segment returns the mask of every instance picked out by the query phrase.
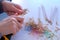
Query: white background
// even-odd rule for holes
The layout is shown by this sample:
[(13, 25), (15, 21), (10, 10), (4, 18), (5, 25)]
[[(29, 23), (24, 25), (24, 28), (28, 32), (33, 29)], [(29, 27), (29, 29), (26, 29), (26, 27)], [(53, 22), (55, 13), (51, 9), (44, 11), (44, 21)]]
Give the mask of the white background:
[[(55, 27), (55, 23), (57, 20), (59, 25), (57, 26), (60, 26), (60, 0), (13, 0), (12, 2), (16, 3), (22, 6), (23, 9), (27, 8), (30, 12), (29, 11), (27, 15), (25, 15), (26, 20), (25, 18), (26, 21), (27, 18), (34, 17), (35, 20), (37, 20), (38, 16), (38, 8), (40, 7), (41, 9), (41, 5), (43, 5), (46, 11), (46, 14), (49, 19), (50, 19), (50, 17), (52, 13), (51, 14), (52, 10), (54, 10), (55, 7), (59, 8), (58, 9), (57, 13), (54, 14), (52, 18), (53, 23), (54, 23), (51, 29), (53, 30)], [(21, 30), (15, 35), (13, 35), (15, 36), (10, 39), (13, 40), (38, 40), (36, 38), (38, 37), (34, 37), (28, 34), (28, 32), (27, 32), (22, 29), (23, 30)], [(43, 16), (43, 15), (42, 11), (40, 15), (41, 21), (45, 24), (46, 23)], [(8, 16), (5, 14), (1, 14), (0, 16), (0, 20), (4, 19), (4, 18)], [(54, 38), (54, 40), (58, 40), (56, 39)], [(41, 40), (45, 40), (43, 39), (41, 39)], [(60, 34), (60, 33), (56, 33), (59, 34)], [(49, 27), (50, 29), (50, 26)], [(60, 36), (59, 35), (59, 37), (60, 37)], [(59, 38), (59, 40), (60, 40), (60, 39)], [(40, 39), (39, 39), (39, 40), (40, 40)]]
[[(53, 18), (51, 19), (53, 22), (54, 24), (53, 24), (51, 29), (53, 30), (55, 28), (55, 22), (58, 21), (59, 26), (60, 24), (60, 0), (13, 0), (13, 2), (18, 4), (22, 6), (24, 10), (26, 8), (31, 12), (27, 12), (29, 13), (24, 17), (26, 18), (25, 21), (27, 18), (34, 17), (35, 20), (37, 20), (38, 16), (38, 9), (40, 6), (40, 9), (42, 4), (45, 8), (47, 17), (48, 17), (49, 20), (51, 18), (49, 17)], [(23, 30), (22, 30), (16, 34), (14, 38), (13, 36), (11, 40), (39, 40), (35, 38), (37, 37), (33, 37), (27, 34), (29, 33)], [(43, 13), (41, 11), (40, 17), (42, 22), (45, 24), (45, 19), (44, 21)], [(59, 9), (58, 10), (56, 14), (55, 12), (54, 15), (52, 17), (51, 16), (53, 11), (55, 7)], [(41, 40), (46, 40), (44, 39), (38, 39)], [(53, 39), (56, 40), (58, 39)], [(50, 29), (50, 26), (49, 27)], [(59, 38), (59, 40), (60, 40), (60, 39)]]

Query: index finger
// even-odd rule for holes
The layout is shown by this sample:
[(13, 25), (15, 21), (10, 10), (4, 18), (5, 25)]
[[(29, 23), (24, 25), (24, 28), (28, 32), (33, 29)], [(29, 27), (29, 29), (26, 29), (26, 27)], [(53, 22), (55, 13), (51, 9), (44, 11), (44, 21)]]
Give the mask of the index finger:
[(15, 17), (18, 22), (22, 24), (23, 24), (24, 18), (16, 17)]

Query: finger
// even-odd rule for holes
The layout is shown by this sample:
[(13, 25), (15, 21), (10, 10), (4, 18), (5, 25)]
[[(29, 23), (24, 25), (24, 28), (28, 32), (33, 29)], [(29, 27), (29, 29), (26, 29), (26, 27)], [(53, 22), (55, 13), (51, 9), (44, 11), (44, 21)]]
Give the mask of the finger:
[(20, 28), (16, 27), (16, 32), (19, 32)]
[[(27, 13), (27, 9), (22, 10), (20, 9), (20, 12), (19, 9), (14, 7), (14, 9), (12, 9), (11, 11), (6, 11), (9, 16), (11, 15), (17, 14), (17, 15), (25, 15)], [(15, 10), (14, 9), (15, 9)], [(19, 12), (18, 11), (19, 11)]]
[(20, 13), (21, 15), (22, 11), (22, 10), (19, 9), (12, 5), (8, 5), (11, 7), (7, 10), (5, 11), (7, 12), (11, 12)]
[(13, 15), (18, 16), (18, 13), (12, 12), (6, 12), (8, 16), (9, 16)]
[[(21, 6), (17, 4), (13, 4), (15, 7), (23, 11), (23, 15), (25, 15), (27, 12), (26, 13), (27, 9), (25, 9), (23, 10)], [(20, 14), (20, 13), (19, 12), (19, 14)]]
[(12, 21), (11, 16), (8, 16), (8, 17), (2, 20), (2, 22), (7, 22), (5, 23)]
[(24, 16), (27, 12), (27, 9), (24, 9), (23, 12), (22, 16), (23, 14)]
[(11, 20), (13, 20), (19, 29), (21, 29), (22, 25), (14, 18)]
[(13, 6), (12, 12), (19, 13), (21, 15), (23, 11)]
[(16, 24), (18, 29), (20, 30), (22, 28), (22, 24), (21, 24), (17, 21), (15, 21)]
[(14, 12), (6, 12), (8, 16), (14, 15), (16, 13)]
[(22, 7), (21, 6), (17, 4), (13, 4), (15, 7), (21, 10), (22, 10)]
[(20, 29), (19, 30), (18, 26), (14, 20), (13, 22), (14, 26), (13, 24), (13, 29), (12, 30), (13, 34), (16, 34)]
[(11, 15), (11, 18), (19, 22), (19, 24), (22, 20), (23, 23), (24, 20), (25, 19), (18, 16), (13, 15), (12, 17)]
[(18, 13), (13, 14), (16, 16), (18, 16)]
[(16, 17), (15, 17), (18, 22), (22, 24), (23, 24), (24, 18)]

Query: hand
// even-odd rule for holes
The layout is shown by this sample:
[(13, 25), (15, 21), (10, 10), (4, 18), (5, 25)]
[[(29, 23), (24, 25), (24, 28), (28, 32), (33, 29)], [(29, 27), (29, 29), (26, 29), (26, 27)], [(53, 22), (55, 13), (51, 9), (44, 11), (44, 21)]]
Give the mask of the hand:
[(23, 16), (28, 13), (26, 12), (29, 10), (25, 9), (24, 9), (22, 13), (22, 14), (15, 13), (11, 12), (7, 12), (9, 16), (10, 15), (21, 16), (19, 15)]
[(13, 2), (3, 1), (2, 3), (4, 11), (9, 15), (15, 15), (13, 14), (18, 13), (18, 15), (20, 15), (24, 13), (24, 11), (20, 5), (12, 3)]
[(9, 17), (5, 19), (1, 22), (0, 23), (0, 32), (2, 35), (6, 35), (11, 33), (15, 34), (21, 29), (23, 22), (24, 19), (19, 17), (13, 16), (15, 17)]

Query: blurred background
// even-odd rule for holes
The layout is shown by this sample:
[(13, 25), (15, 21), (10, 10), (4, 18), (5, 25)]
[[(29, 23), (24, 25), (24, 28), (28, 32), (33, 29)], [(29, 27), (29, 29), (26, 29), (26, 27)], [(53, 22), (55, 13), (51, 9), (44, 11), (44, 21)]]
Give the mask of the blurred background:
[[(46, 22), (44, 18), (44, 14), (42, 10), (42, 5), (45, 8), (46, 15), (48, 19), (51, 19), (53, 21), (53, 26), (52, 26), (53, 28), (52, 28), (52, 31), (54, 28), (55, 27), (56, 20), (58, 24), (58, 28), (60, 26), (60, 0), (12, 0), (12, 2), (21, 5), (23, 9), (28, 9), (29, 11), (28, 14), (25, 15), (25, 20), (27, 20), (28, 18), (32, 18), (33, 17), (36, 22), (38, 17), (40, 18), (43, 24), (46, 24)], [(29, 36), (27, 36), (26, 32), (21, 31), (21, 32), (16, 34), (17, 36), (14, 39), (12, 38), (12, 40), (20, 40), (21, 39), (21, 40), (24, 40), (25, 39), (26, 40), (27, 39), (27, 40), (31, 40), (30, 38), (33, 38)], [(4, 13), (0, 15), (0, 20), (2, 20), (7, 17), (7, 14)], [(40, 17), (39, 17), (39, 13), (40, 13)], [(32, 39), (32, 40), (36, 40), (36, 39)], [(24, 35), (23, 33), (25, 33)], [(25, 38), (23, 39), (23, 38)], [(58, 40), (56, 39), (56, 40)], [(26, 37), (25, 36), (26, 36)], [(28, 38), (28, 39), (27, 38)], [(59, 40), (60, 40), (60, 39)]]
[[(12, 2), (16, 3), (22, 6), (23, 9), (28, 9), (29, 11), (27, 15), (25, 15), (25, 19), (30, 18), (28, 17), (33, 17), (36, 21), (39, 16), (39, 11), (40, 13), (40, 18), (43, 23), (46, 23), (44, 18), (44, 14), (41, 7), (42, 5), (45, 9), (46, 15), (48, 19), (52, 19), (51, 20), (56, 22), (57, 21), (59, 25), (60, 23), (60, 17), (59, 19), (60, 15), (60, 3), (59, 5), (60, 1), (60, 0), (13, 0)], [(54, 12), (54, 13), (53, 14), (53, 12)]]

